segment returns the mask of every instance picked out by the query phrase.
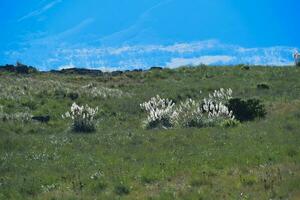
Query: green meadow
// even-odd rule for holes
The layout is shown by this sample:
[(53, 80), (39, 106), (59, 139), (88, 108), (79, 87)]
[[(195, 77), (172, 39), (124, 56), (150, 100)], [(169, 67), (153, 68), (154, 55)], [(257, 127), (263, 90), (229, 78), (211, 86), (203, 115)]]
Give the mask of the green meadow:
[[(0, 72), (0, 199), (39, 199), (43, 200), (78, 199), (163, 199), (204, 199), (257, 199), (300, 199), (300, 67), (294, 67), (214, 67), (200, 66), (198, 67), (183, 67), (175, 69), (154, 69), (146, 71), (129, 71), (117, 74), (106, 73), (102, 75), (63, 74), (47, 72), (39, 72), (27, 74)], [(254, 98), (261, 100), (267, 111), (267, 117), (243, 122), (235, 127), (223, 127), (219, 126), (198, 128), (144, 129), (142, 124), (148, 115), (140, 108), (140, 104), (157, 95), (179, 102), (188, 98), (199, 99), (220, 88), (232, 88), (233, 97), (245, 99)], [(62, 115), (69, 111), (73, 102), (99, 108), (96, 118), (96, 131), (89, 133), (74, 132), (71, 127), (72, 119), (63, 119)], [(50, 119), (46, 121), (32, 120), (32, 116), (46, 116)]]

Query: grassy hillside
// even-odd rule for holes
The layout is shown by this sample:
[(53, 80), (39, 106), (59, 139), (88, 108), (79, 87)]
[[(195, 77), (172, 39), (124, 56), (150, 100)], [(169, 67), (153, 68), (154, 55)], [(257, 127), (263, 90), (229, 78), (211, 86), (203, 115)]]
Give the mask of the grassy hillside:
[[(127, 72), (113, 76), (109, 74), (98, 76), (69, 74), (39, 73), (24, 75), (0, 72), (0, 199), (218, 199), (300, 199), (300, 68), (292, 67), (278, 68), (254, 67), (249, 70), (237, 67), (199, 67), (143, 71)], [(177, 102), (189, 98), (200, 98), (218, 88), (232, 88), (234, 97), (249, 98), (255, 97), (262, 100), (267, 110), (267, 118), (243, 123), (236, 127), (226, 128), (218, 127), (175, 129), (164, 129), (144, 130), (141, 125), (146, 116), (139, 105), (157, 94)], [(97, 128), (95, 133), (74, 133), (71, 128), (71, 120), (62, 119), (62, 114), (68, 111), (73, 102), (83, 105), (98, 106), (100, 110), (97, 116)], [(31, 116), (49, 116), (50, 120), (47, 124), (31, 120)], [(266, 84), (270, 89), (256, 86), (260, 84)]]

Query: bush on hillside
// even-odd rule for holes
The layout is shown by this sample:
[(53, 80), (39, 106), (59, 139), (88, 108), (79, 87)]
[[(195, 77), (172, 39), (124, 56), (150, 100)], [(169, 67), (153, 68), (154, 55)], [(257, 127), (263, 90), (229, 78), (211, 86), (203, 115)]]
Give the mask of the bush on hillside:
[(229, 110), (232, 110), (234, 115), (237, 120), (242, 121), (250, 121), (255, 119), (256, 118), (264, 118), (266, 115), (266, 111), (265, 107), (259, 99), (253, 99), (243, 100), (239, 98), (234, 98), (229, 100), (228, 105)]

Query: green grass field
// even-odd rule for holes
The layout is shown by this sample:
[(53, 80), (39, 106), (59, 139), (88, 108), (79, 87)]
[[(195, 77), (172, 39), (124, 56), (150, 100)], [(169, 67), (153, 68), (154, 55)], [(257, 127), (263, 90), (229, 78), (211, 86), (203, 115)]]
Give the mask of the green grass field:
[[(204, 67), (153, 70), (141, 72), (128, 72), (115, 76), (97, 76), (45, 73), (22, 75), (4, 72), (0, 74), (0, 199), (129, 199), (255, 199), (300, 199), (300, 67), (251, 67), (249, 71), (238, 67)], [(198, 98), (220, 88), (232, 88), (234, 97), (261, 99), (267, 110), (267, 118), (243, 123), (237, 127), (225, 128), (220, 127), (146, 130), (142, 128), (142, 121), (147, 117), (139, 105), (157, 94), (163, 97), (172, 99), (176, 102), (189, 98)], [(97, 128), (95, 133), (74, 133), (70, 126), (72, 121), (63, 119), (61, 115), (68, 111), (73, 102), (99, 107), (100, 111), (97, 116)], [(50, 115), (50, 120), (47, 124), (27, 119), (29, 115)], [(267, 84), (270, 89), (258, 89), (257, 84)]]

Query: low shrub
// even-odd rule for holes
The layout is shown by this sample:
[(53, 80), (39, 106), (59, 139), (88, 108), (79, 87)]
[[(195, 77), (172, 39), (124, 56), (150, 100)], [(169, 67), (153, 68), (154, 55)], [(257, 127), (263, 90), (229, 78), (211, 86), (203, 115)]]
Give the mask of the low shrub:
[(75, 100), (79, 98), (79, 94), (76, 92), (71, 92), (67, 94), (67, 97), (71, 99), (71, 100)]
[(66, 90), (61, 88), (58, 88), (54, 90), (54, 96), (57, 98), (65, 98), (67, 95), (67, 91)]
[(31, 99), (25, 99), (27, 100), (22, 100), (21, 103), (21, 105), (30, 109), (31, 110), (36, 110), (37, 108), (37, 103), (35, 102)]
[(91, 132), (95, 131), (96, 127), (96, 122), (95, 117), (98, 111), (98, 107), (94, 108), (89, 107), (88, 105), (82, 106), (80, 106), (75, 103), (73, 103), (71, 107), (71, 108), (70, 112), (67, 112), (63, 115), (61, 116), (64, 118), (70, 118), (73, 120), (73, 124), (72, 126), (74, 131), (77, 132)]
[(120, 184), (114, 187), (116, 188), (114, 190), (116, 194), (121, 196), (124, 195), (128, 195), (130, 192), (129, 188), (126, 186), (122, 184)]
[(255, 119), (256, 118), (264, 118), (266, 115), (266, 111), (265, 107), (259, 99), (253, 99), (243, 100), (239, 98), (234, 98), (229, 100), (228, 105), (229, 111), (230, 109), (233, 113), (236, 119), (240, 121), (250, 121)]
[(240, 125), (240, 121), (239, 121), (235, 119), (230, 119), (228, 120), (229, 119), (225, 120), (222, 122), (221, 121), (221, 125), (220, 123), (221, 127), (229, 128), (230, 127), (235, 127)]

